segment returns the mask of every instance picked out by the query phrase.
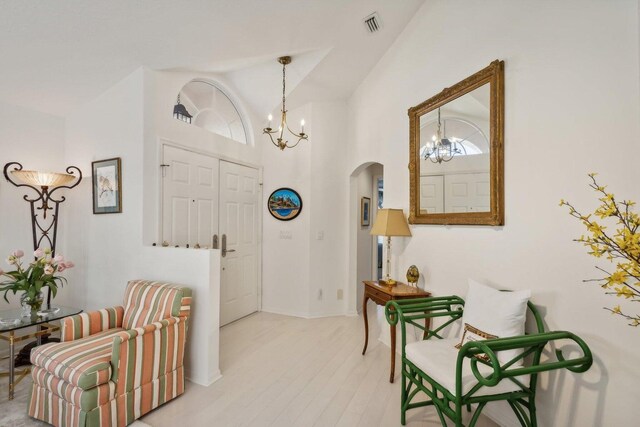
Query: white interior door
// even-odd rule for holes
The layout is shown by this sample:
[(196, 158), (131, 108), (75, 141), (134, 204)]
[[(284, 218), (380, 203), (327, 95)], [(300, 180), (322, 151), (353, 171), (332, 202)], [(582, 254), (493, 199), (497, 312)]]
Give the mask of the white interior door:
[(446, 175), (444, 184), (445, 190), (445, 206), (446, 212), (483, 212), (490, 211), (490, 192), (489, 173), (481, 173), (453, 174)]
[(223, 247), (221, 294), (221, 325), (227, 324), (258, 310), (258, 255), (259, 207), (260, 195), (257, 169), (228, 162), (220, 161), (220, 230), (221, 240), (226, 239), (226, 254)]
[(432, 176), (420, 176), (420, 211), (428, 213), (444, 213), (444, 177), (441, 175), (436, 175)]
[(163, 179), (162, 240), (168, 242), (172, 246), (178, 245), (183, 247), (189, 244), (192, 248), (196, 243), (203, 247), (211, 247), (213, 234), (218, 234), (219, 160), (214, 158), (174, 147), (165, 145), (163, 149)]

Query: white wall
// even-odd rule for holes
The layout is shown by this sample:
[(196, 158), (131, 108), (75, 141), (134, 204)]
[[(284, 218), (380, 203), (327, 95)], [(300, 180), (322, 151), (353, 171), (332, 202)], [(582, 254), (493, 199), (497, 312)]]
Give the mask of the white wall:
[(640, 354), (638, 332), (601, 308), (621, 301), (604, 295), (600, 287), (582, 283), (583, 279), (599, 276), (593, 261), (573, 239), (583, 233), (582, 227), (557, 205), (562, 197), (587, 210), (596, 207), (595, 195), (588, 188), (587, 172), (599, 171), (601, 180), (620, 197), (640, 200), (637, 183), (640, 173), (636, 164), (639, 155), (638, 14), (636, 1), (569, 1), (555, 2), (491, 0), (482, 2), (433, 0), (426, 3), (352, 97), (349, 106), (349, 171), (366, 161), (376, 160), (385, 164), (385, 205), (408, 208), (408, 109), (486, 66), (496, 58), (505, 60), (505, 179), (506, 221), (505, 227), (441, 226), (414, 226), (406, 245), (394, 245), (396, 275), (415, 263), (426, 276), (426, 287), (437, 295), (466, 293), (466, 280), (471, 276), (505, 288), (533, 290), (533, 301), (542, 308), (548, 328), (574, 331), (588, 342), (596, 359), (590, 371), (580, 376), (566, 372), (543, 375), (537, 402), (540, 425), (591, 426), (629, 424), (637, 412), (632, 390), (640, 380), (640, 369), (634, 362)]
[[(265, 209), (263, 214), (264, 240), (263, 287), (262, 310), (304, 317), (330, 316), (345, 313), (347, 286), (347, 227), (346, 216), (348, 201), (348, 189), (344, 174), (346, 166), (346, 104), (342, 102), (323, 102), (310, 104), (288, 112), (288, 120), (296, 130), (302, 117), (306, 120), (305, 130), (310, 136), (308, 141), (302, 141), (297, 147), (281, 151), (270, 143), (265, 135), (258, 135), (257, 144), (263, 144), (264, 186), (263, 196)], [(303, 208), (301, 214), (293, 220), (284, 222), (274, 219), (266, 209), (267, 199), (274, 190), (281, 187), (291, 187), (299, 193), (303, 200)], [(291, 239), (281, 239), (281, 232), (291, 233)], [(338, 300), (338, 289), (343, 291), (343, 298)]]
[(202, 385), (208, 385), (220, 378), (219, 359), (220, 271), (220, 250), (200, 250), (181, 248), (142, 247), (136, 261), (138, 277), (153, 280), (167, 281), (186, 285), (191, 288), (193, 295), (193, 304), (190, 319), (188, 325), (189, 330), (185, 366), (186, 376), (192, 381)]
[[(81, 168), (85, 178), (79, 187), (69, 197), (69, 207), (64, 218), (65, 223), (74, 224), (75, 229), (65, 234), (64, 242), (67, 254), (76, 264), (76, 268), (70, 271), (68, 275), (72, 286), (76, 282), (77, 288), (69, 302), (88, 310), (121, 304), (127, 281), (136, 278), (136, 264), (130, 261), (135, 259), (142, 243), (142, 210), (143, 106), (143, 70), (139, 69), (107, 91), (98, 98), (69, 116), (66, 123), (66, 158), (68, 162)], [(122, 213), (97, 215), (92, 214), (91, 162), (119, 156), (122, 160)]]
[[(0, 103), (0, 169), (8, 162), (20, 162), (26, 170), (37, 170), (57, 172), (63, 172), (67, 165), (64, 162), (64, 119), (13, 105)], [(33, 249), (29, 203), (22, 199), (24, 195), (36, 195), (33, 191), (27, 188), (17, 188), (5, 180), (3, 175), (0, 179), (0, 269), (7, 270), (11, 267), (4, 262), (9, 253), (16, 249), (22, 249), (29, 257)], [(8, 294), (12, 306), (19, 306), (19, 295)], [(63, 234), (68, 225), (60, 220), (59, 235)], [(63, 213), (69, 206), (63, 203), (60, 208)], [(3, 299), (0, 302), (0, 310), (7, 306)]]
[[(307, 105), (301, 108), (289, 111), (288, 116), (290, 123), (297, 124), (303, 116), (307, 119), (307, 132), (310, 136), (310, 141), (303, 141), (295, 148), (281, 151), (270, 143), (266, 135), (260, 135), (259, 143), (266, 145), (263, 150), (264, 173), (263, 178), (263, 249), (262, 310), (272, 312), (305, 317), (309, 316), (310, 284), (309, 268), (310, 264), (311, 216), (313, 202), (311, 194), (311, 168), (315, 123), (308, 119), (311, 114), (311, 106)], [(280, 187), (288, 187), (298, 192), (302, 200), (302, 210), (296, 219), (288, 221), (277, 220), (267, 212), (267, 201), (272, 192)]]
[[(346, 306), (344, 296), (346, 292), (347, 282), (346, 278), (347, 262), (344, 251), (347, 246), (348, 228), (345, 215), (348, 204), (348, 189), (344, 174), (346, 166), (346, 119), (347, 107), (346, 102), (324, 102), (312, 104), (312, 133), (310, 138), (311, 154), (310, 210), (311, 214), (310, 264), (308, 274), (310, 278), (310, 316), (322, 316), (344, 314)], [(318, 291), (322, 289), (322, 299), (318, 299)], [(342, 299), (338, 299), (338, 290), (342, 291)], [(317, 233), (323, 234), (321, 240)]]

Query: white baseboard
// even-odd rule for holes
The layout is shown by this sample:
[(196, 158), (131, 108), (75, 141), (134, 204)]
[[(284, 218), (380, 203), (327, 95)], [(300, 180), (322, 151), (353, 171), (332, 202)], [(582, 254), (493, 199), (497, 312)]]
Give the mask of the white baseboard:
[(308, 318), (309, 314), (307, 313), (298, 312), (282, 310), (278, 309), (274, 309), (262, 306), (264, 307), (261, 308), (261, 312), (265, 312), (275, 314), (295, 317), (304, 318)]
[(330, 317), (344, 316), (346, 315), (343, 311), (335, 312), (329, 312), (317, 314), (312, 314), (308, 313), (288, 311), (277, 309), (273, 309), (266, 307), (262, 307), (261, 310), (263, 312), (294, 317), (302, 318), (307, 319), (312, 319)]
[(206, 381), (204, 381), (193, 378), (189, 375), (185, 375), (185, 378), (191, 382), (202, 386), (207, 387), (211, 385), (221, 379), (222, 377), (220, 370), (218, 370)]

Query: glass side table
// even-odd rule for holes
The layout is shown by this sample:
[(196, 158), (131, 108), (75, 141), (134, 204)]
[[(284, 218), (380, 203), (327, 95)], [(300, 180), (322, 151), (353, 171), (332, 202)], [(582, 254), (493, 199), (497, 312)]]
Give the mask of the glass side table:
[[(41, 315), (29, 317), (22, 317), (23, 311), (20, 309), (4, 310), (0, 311), (0, 339), (9, 342), (9, 368), (8, 372), (0, 372), (0, 377), (9, 377), (9, 400), (13, 400), (15, 387), (30, 371), (29, 367), (15, 371), (15, 344), (24, 340), (36, 337), (38, 345), (40, 345), (42, 336), (59, 330), (61, 326), (49, 323), (66, 317), (81, 313), (81, 309), (65, 307), (55, 307), (47, 313)], [(29, 333), (26, 329), (33, 326), (37, 327), (37, 331)], [(16, 373), (18, 376), (16, 381)]]

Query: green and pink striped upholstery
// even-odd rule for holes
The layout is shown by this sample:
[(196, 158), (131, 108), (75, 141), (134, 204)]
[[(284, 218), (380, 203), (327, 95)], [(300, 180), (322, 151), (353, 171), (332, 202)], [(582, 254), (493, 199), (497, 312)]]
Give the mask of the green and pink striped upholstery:
[(87, 312), (65, 318), (61, 321), (61, 341), (68, 341), (75, 340), (95, 334), (99, 332), (115, 328), (121, 328), (124, 314), (124, 309), (121, 305), (116, 307)]
[(112, 375), (112, 367), (111, 360), (114, 337), (123, 329), (117, 328), (98, 333), (78, 340), (51, 344), (35, 347), (31, 353), (31, 363), (41, 368), (76, 387), (86, 390), (108, 382)]
[(183, 288), (178, 287), (166, 283), (137, 280), (135, 281), (130, 281), (125, 292), (125, 307), (123, 325), (124, 329), (130, 329), (143, 326), (173, 316), (188, 317), (191, 299), (191, 294), (186, 295)]
[(188, 316), (190, 312), (191, 294), (189, 289), (166, 283), (136, 280), (128, 283), (123, 307), (116, 307), (82, 314), (65, 319), (62, 329), (62, 342), (49, 344), (33, 349), (31, 357), (34, 368), (32, 374), (34, 383), (28, 410), (30, 416), (57, 426), (126, 426), (153, 409), (184, 392), (184, 357)]
[(84, 390), (74, 386), (50, 373), (44, 369), (38, 367), (34, 367), (34, 372), (32, 376), (35, 384), (39, 387), (50, 391), (55, 395), (63, 399), (73, 405), (85, 411), (89, 411), (114, 399), (116, 391), (116, 384), (110, 381), (88, 390)]

